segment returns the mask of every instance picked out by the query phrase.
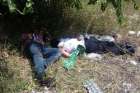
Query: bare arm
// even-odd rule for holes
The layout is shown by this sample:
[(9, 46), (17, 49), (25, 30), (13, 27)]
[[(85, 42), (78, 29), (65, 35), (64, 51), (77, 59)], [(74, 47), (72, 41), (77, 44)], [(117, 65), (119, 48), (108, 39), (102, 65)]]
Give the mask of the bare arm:
[(65, 51), (63, 47), (59, 47), (60, 51), (64, 57), (70, 57), (70, 53), (66, 51)]

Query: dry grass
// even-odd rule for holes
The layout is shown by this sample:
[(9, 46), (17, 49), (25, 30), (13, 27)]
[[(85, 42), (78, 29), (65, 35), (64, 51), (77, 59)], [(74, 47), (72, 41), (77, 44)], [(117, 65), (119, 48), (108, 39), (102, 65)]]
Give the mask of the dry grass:
[[(136, 61), (137, 63), (136, 65), (130, 62), (132, 60), (136, 60), (135, 56), (124, 55), (122, 56), (117, 56), (110, 54), (103, 54), (103, 59), (98, 61), (96, 60), (88, 60), (81, 57), (79, 62), (76, 65), (74, 69), (67, 71), (63, 68), (63, 60), (65, 59), (61, 58), (57, 63), (51, 65), (46, 71), (47, 77), (55, 77), (56, 81), (55, 80), (56, 86), (53, 87), (53, 91), (57, 91), (51, 93), (86, 93), (86, 91), (83, 85), (83, 84), (86, 80), (93, 79), (104, 93), (140, 93), (140, 62)], [(34, 89), (37, 91), (41, 91), (43, 89), (42, 87), (38, 87), (38, 84), (36, 84), (32, 75), (33, 75), (29, 62), (26, 58), (22, 58), (19, 54), (15, 53), (18, 51), (14, 51), (2, 50), (0, 54), (0, 58), (1, 57), (8, 62), (8, 70), (13, 73), (13, 77), (5, 82), (7, 85), (9, 82), (9, 86), (6, 87), (11, 87), (15, 92), (12, 93), (31, 93), (31, 90)], [(129, 37), (129, 41), (134, 43), (138, 45), (139, 39), (132, 36), (130, 37)], [(126, 36), (127, 40), (128, 38), (127, 39), (128, 36)]]
[(49, 74), (47, 75), (54, 76), (56, 79), (56, 89), (58, 93), (86, 93), (86, 92), (83, 86), (83, 82), (86, 80), (93, 79), (101, 89), (104, 93), (128, 93), (129, 90), (129, 93), (140, 93), (140, 67), (140, 63), (137, 64), (139, 65), (134, 65), (129, 62), (132, 58), (128, 56), (114, 56), (114, 57), (107, 55), (105, 55), (103, 60), (97, 61), (99, 62), (92, 60), (84, 60), (82, 59), (76, 64), (75, 69), (73, 69), (69, 71), (67, 71), (63, 68), (62, 61), (59, 62), (51, 66), (50, 65), (49, 71), (51, 71), (51, 75)]
[[(140, 93), (140, 62), (136, 59), (136, 55), (131, 56), (129, 55), (124, 55), (118, 56), (110, 54), (105, 54), (101, 56), (103, 56), (103, 59), (98, 61), (96, 60), (87, 60), (82, 57), (81, 56), (80, 62), (77, 63), (74, 69), (67, 71), (63, 68), (63, 58), (58, 62), (50, 66), (48, 70), (48, 76), (51, 76), (56, 78), (56, 89), (57, 93), (86, 93), (86, 91), (83, 85), (83, 84), (86, 80), (93, 79), (101, 89), (103, 92), (104, 93)], [(129, 36), (126, 34), (123, 36), (127, 39), (125, 40), (131, 42), (139, 47), (139, 38), (137, 38), (134, 36)], [(133, 60), (137, 62), (137, 64), (134, 64), (130, 61)]]
[[(83, 86), (83, 82), (86, 80), (93, 79), (101, 89), (104, 93), (140, 93), (140, 62), (137, 61), (137, 65), (135, 65), (129, 62), (131, 60), (135, 60), (135, 56), (132, 57), (127, 55), (120, 56), (116, 56), (107, 54), (105, 54), (103, 59), (99, 61), (91, 60), (80, 59), (80, 62), (77, 63), (74, 69), (67, 71), (63, 68), (63, 58), (58, 62), (50, 66), (49, 67), (47, 72), (46, 70), (47, 76), (48, 77), (55, 77), (56, 81), (56, 86), (54, 87), (57, 92), (58, 93), (86, 93), (86, 91)], [(79, 32), (87, 30), (87, 32), (93, 33), (104, 34), (109, 34), (113, 31), (119, 32), (120, 30), (121, 40), (129, 41), (132, 42), (138, 46), (140, 46), (140, 42), (139, 44), (140, 39), (135, 36), (128, 36), (126, 33), (130, 30), (139, 31), (140, 27), (139, 25), (140, 21), (135, 18), (135, 15), (139, 15), (138, 16), (140, 20), (140, 15), (139, 17), (140, 12), (135, 11), (131, 8), (127, 8), (131, 6), (132, 5), (128, 4), (125, 9), (125, 21), (121, 27), (117, 24), (115, 12), (112, 8), (106, 9), (108, 10), (103, 13), (98, 9), (91, 6), (89, 6), (78, 12), (79, 11), (72, 13), (66, 10), (67, 14), (69, 14), (65, 17), (68, 17), (66, 21), (67, 25), (64, 25), (65, 29), (64, 31), (69, 31), (69, 33), (67, 32), (69, 34), (75, 31), (79, 31)], [(10, 48), (8, 48), (4, 49), (5, 50), (0, 50), (0, 58), (1, 59), (7, 62), (7, 66), (6, 69), (8, 69), (8, 73), (4, 76), (6, 78), (2, 79), (1, 78), (1, 73), (0, 76), (0, 89), (2, 89), (3, 87), (5, 93), (31, 93), (31, 90), (34, 89), (41, 91), (42, 88), (38, 87), (38, 84), (35, 84), (34, 79), (32, 76), (32, 72), (31, 67), (28, 60), (26, 58), (22, 58), (15, 49), (11, 51), (6, 49)], [(140, 56), (140, 48), (139, 48), (135, 54)], [(1, 90), (0, 91), (0, 93), (4, 93)], [(2, 47), (2, 44), (0, 44), (0, 47)], [(1, 60), (0, 60), (0, 64), (2, 63)], [(54, 93), (56, 92), (51, 92)]]
[(26, 91), (31, 91), (34, 86), (35, 88), (35, 84), (34, 81), (32, 77), (32, 72), (31, 67), (28, 60), (18, 55), (20, 54), (16, 53), (16, 55), (14, 52), (15, 50), (10, 51), (5, 49), (1, 49), (0, 56), (0, 65), (1, 69), (0, 70), (0, 84), (1, 82), (0, 89), (0, 93), (29, 93)]

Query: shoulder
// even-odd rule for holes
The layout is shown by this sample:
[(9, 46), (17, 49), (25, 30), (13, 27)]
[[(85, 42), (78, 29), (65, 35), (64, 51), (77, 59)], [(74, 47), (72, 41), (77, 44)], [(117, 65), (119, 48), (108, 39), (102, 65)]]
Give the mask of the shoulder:
[(77, 39), (75, 38), (71, 38), (73, 39), (70, 39), (66, 42), (77, 42)]
[(64, 42), (62, 41), (58, 43), (58, 47), (63, 47), (64, 46)]

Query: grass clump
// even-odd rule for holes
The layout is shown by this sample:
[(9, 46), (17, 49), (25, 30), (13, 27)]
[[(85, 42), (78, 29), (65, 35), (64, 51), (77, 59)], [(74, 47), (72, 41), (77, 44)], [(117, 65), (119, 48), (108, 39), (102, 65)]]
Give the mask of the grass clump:
[(12, 52), (12, 51), (1, 50), (0, 57), (0, 93), (22, 93), (24, 91), (31, 91), (34, 86), (35, 85), (33, 81), (32, 76), (31, 68), (27, 60), (25, 59), (24, 59), (17, 54), (13, 55), (13, 52), (12, 54), (12, 55), (8, 52)]

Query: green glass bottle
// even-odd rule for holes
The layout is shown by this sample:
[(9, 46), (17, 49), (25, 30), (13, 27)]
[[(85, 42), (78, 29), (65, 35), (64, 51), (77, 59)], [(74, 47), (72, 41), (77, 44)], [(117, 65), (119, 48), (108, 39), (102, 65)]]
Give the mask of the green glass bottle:
[(79, 45), (76, 50), (73, 51), (68, 59), (64, 60), (64, 68), (68, 70), (74, 68), (75, 65), (77, 60), (78, 55), (84, 53), (85, 49), (83, 46)]

